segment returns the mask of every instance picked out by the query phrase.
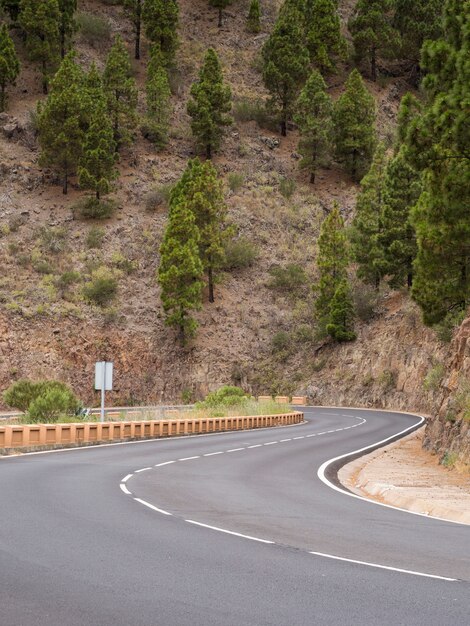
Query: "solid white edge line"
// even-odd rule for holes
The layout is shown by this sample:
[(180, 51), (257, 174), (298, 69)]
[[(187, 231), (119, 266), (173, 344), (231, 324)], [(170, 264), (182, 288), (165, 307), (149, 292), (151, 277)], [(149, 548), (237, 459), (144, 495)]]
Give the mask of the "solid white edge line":
[(458, 582), (458, 579), (451, 578), (442, 576), (398, 568), (357, 560), (319, 552), (310, 551), (310, 554), (335, 560), (377, 568), (387, 570), (418, 576), (453, 582)]
[(127, 482), (133, 475), (134, 474), (129, 474), (125, 476), (121, 481), (123, 483)]
[(328, 466), (337, 461), (358, 454), (362, 452), (366, 452), (372, 448), (383, 446), (388, 442), (396, 437), (403, 436), (408, 432), (423, 424), (425, 420), (423, 416), (415, 415), (421, 421), (387, 438), (367, 446), (344, 454), (325, 461), (319, 468), (317, 472), (318, 478), (326, 485), (332, 489), (344, 495), (358, 499), (371, 504), (388, 508), (429, 519), (456, 524), (466, 525), (462, 522), (434, 516), (423, 513), (412, 511), (389, 504), (379, 502), (351, 492), (334, 484), (326, 478), (325, 473)]
[(124, 483), (120, 483), (120, 489), (127, 495), (131, 495), (133, 494), (129, 491)]
[(172, 516), (172, 513), (166, 511), (162, 509), (158, 508), (142, 499), (134, 497), (134, 500), (153, 510), (157, 512), (168, 516)]
[(195, 525), (227, 534), (259, 542), (267, 544), (275, 544), (275, 542), (273, 541), (263, 539), (247, 535), (232, 531), (213, 526), (198, 522), (193, 520), (185, 519), (185, 522)]

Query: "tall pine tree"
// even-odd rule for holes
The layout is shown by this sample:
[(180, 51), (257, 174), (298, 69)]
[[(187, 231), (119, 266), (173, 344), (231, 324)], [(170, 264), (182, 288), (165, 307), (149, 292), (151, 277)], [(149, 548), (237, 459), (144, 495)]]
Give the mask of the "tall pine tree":
[(340, 57), (344, 55), (346, 51), (346, 44), (344, 39), (341, 34), (341, 27), (337, 4), (337, 0), (306, 0), (306, 7), (305, 11), (306, 19), (306, 39), (311, 61), (322, 73), (328, 72), (334, 70), (334, 61), (335, 57)]
[(294, 119), (299, 128), (300, 135), (299, 146), (299, 151), (302, 156), (301, 167), (305, 167), (310, 172), (310, 183), (315, 183), (315, 175), (318, 168), (326, 165), (331, 152), (332, 144), (332, 115), (333, 107), (331, 99), (326, 92), (326, 84), (318, 71), (314, 70), (307, 81), (297, 101)]
[(77, 27), (74, 17), (77, 7), (77, 0), (58, 0), (60, 15), (59, 29), (60, 39), (61, 56), (63, 59), (69, 46), (70, 40)]
[(192, 119), (191, 126), (192, 132), (198, 143), (205, 150), (207, 158), (211, 158), (213, 153), (219, 146), (224, 127), (232, 123), (232, 118), (228, 115), (232, 107), (230, 86), (224, 85), (221, 66), (217, 55), (213, 48), (209, 48), (205, 57), (203, 65), (199, 73), (198, 81), (193, 84), (190, 91), (191, 99), (188, 103), (187, 110)]
[(108, 55), (103, 75), (103, 87), (107, 98), (108, 110), (113, 125), (114, 139), (118, 147), (131, 141), (132, 135), (136, 125), (137, 90), (131, 69), (129, 54), (122, 38), (118, 34)]
[(280, 120), (281, 134), (286, 137), (287, 131), (287, 124), (293, 112), (294, 105), (303, 83), (307, 78), (309, 70), (309, 54), (304, 42), (305, 37), (304, 14), (294, 6), (286, 3), (280, 13), (273, 31), (262, 50), (263, 60), (263, 78), (265, 86), (271, 94), (271, 105), (280, 112)]
[(134, 41), (134, 54), (136, 60), (140, 59), (140, 47), (141, 39), (142, 19), (142, 15), (144, 0), (122, 0), (125, 13), (133, 25), (135, 38)]
[(383, 250), (379, 243), (379, 238), (381, 230), (381, 218), (383, 207), (383, 179), (387, 163), (384, 144), (378, 144), (370, 169), (366, 176), (362, 179), (360, 192), (357, 197), (355, 213), (352, 225), (351, 234), (352, 252), (357, 265), (357, 274), (360, 279), (378, 289), (383, 273)]
[(171, 104), (170, 102), (171, 92), (166, 68), (161, 63), (161, 54), (158, 46), (152, 50), (151, 60), (148, 66), (148, 71), (146, 85), (146, 98), (147, 110), (146, 119), (142, 130), (145, 137), (154, 143), (157, 148), (161, 149), (167, 143), (169, 124), (171, 113)]
[(178, 195), (186, 202), (187, 206), (195, 216), (195, 222), (199, 232), (199, 245), (200, 257), (208, 278), (209, 302), (214, 302), (214, 274), (222, 265), (225, 258), (224, 243), (232, 233), (226, 222), (227, 214), (227, 208), (224, 198), (222, 181), (218, 179), (217, 173), (212, 163), (208, 161), (201, 163), (199, 159), (194, 159), (189, 162), (186, 170), (174, 191), (174, 198)]
[(59, 27), (61, 18), (58, 0), (21, 0), (19, 22), (26, 36), (26, 46), (31, 59), (40, 63), (42, 70), (42, 80), (43, 92), (47, 93), (50, 75), (60, 58), (60, 32)]
[(194, 335), (198, 325), (190, 313), (201, 308), (203, 267), (199, 254), (199, 232), (195, 222), (195, 216), (188, 207), (185, 201), (178, 196), (174, 196), (171, 201), (168, 222), (160, 249), (160, 263), (158, 271), (158, 280), (161, 290), (161, 299), (166, 318), (166, 324), (177, 329), (180, 341), (184, 345), (190, 337)]
[(52, 168), (62, 179), (63, 185), (63, 193), (67, 195), (69, 177), (75, 174), (82, 152), (85, 133), (89, 113), (88, 104), (84, 88), (85, 77), (82, 70), (75, 61), (73, 52), (69, 52), (65, 57), (51, 83), (51, 88), (46, 102), (38, 104), (38, 137), (41, 148), (40, 163), (44, 166)]
[(331, 304), (338, 288), (343, 281), (347, 280), (348, 252), (344, 221), (336, 204), (331, 212), (326, 218), (322, 224), (318, 241), (318, 249), (317, 264), (320, 274), (319, 282), (316, 286), (317, 298), (315, 304), (315, 315), (319, 333), (323, 336), (328, 333), (327, 327), (331, 320)]
[(379, 54), (396, 55), (399, 48), (399, 37), (392, 24), (394, 0), (358, 0), (354, 14), (349, 23), (349, 29), (353, 37), (354, 46), (357, 60), (368, 59), (370, 63), (372, 80), (377, 81), (377, 60)]
[(143, 8), (142, 17), (145, 26), (145, 30), (148, 40), (159, 46), (164, 57), (166, 65), (172, 65), (178, 42), (177, 28), (178, 26), (179, 10), (177, 0), (145, 0)]
[(354, 305), (349, 284), (347, 279), (343, 279), (338, 285), (330, 303), (329, 320), (326, 326), (326, 332), (335, 340), (339, 342), (354, 341), (357, 336), (354, 330), (354, 324), (355, 314)]
[(7, 26), (5, 22), (0, 28), (0, 112), (4, 111), (6, 106), (7, 100), (6, 89), (8, 84), (14, 84), (20, 70), (20, 66), (14, 44), (9, 34)]
[(402, 287), (405, 283), (411, 289), (413, 278), (413, 263), (417, 253), (416, 238), (415, 230), (410, 219), (411, 211), (417, 202), (422, 190), (421, 177), (410, 165), (406, 160), (403, 150), (400, 150), (387, 165), (383, 181), (381, 227), (378, 240), (383, 252), (383, 274), (387, 275), (388, 282), (394, 288)]
[(113, 134), (113, 126), (107, 110), (107, 103), (100, 76), (94, 63), (85, 81), (84, 89), (88, 97), (88, 122), (84, 138), (82, 154), (79, 162), (78, 173), (80, 187), (94, 191), (97, 202), (111, 190), (111, 184), (118, 174), (115, 164), (117, 160), (116, 146)]
[(412, 222), (416, 230), (418, 251), (414, 267), (415, 271), (412, 294), (422, 309), (425, 323), (432, 325), (441, 321), (449, 313), (466, 308), (470, 303), (470, 214), (468, 208), (470, 193), (470, 126), (468, 113), (470, 72), (470, 0), (447, 0), (444, 13), (444, 38), (423, 46), (422, 63), (426, 76), (423, 83), (427, 101), (423, 109), (409, 125), (407, 135), (407, 156), (413, 166), (423, 173), (423, 191), (412, 213)]
[(345, 168), (355, 181), (360, 180), (364, 174), (368, 171), (376, 145), (375, 118), (375, 102), (373, 97), (368, 91), (361, 76), (357, 70), (353, 70), (347, 80), (345, 90), (336, 103), (334, 109), (334, 124), (335, 150), (337, 159), (345, 164)]
[(399, 33), (401, 37), (401, 52), (402, 56), (410, 60), (413, 65), (419, 66), (421, 48), (425, 40), (434, 40), (439, 38), (442, 33), (442, 24), (443, 4), (442, 0), (395, 0), (395, 12), (393, 20), (393, 25)]

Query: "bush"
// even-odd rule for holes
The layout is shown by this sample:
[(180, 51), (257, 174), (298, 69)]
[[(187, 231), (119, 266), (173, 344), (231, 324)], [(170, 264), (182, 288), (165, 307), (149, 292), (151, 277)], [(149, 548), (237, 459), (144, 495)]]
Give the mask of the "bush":
[(280, 181), (279, 188), (280, 192), (284, 198), (289, 199), (291, 198), (295, 190), (295, 180), (287, 178), (282, 178)]
[(259, 254), (258, 249), (252, 242), (245, 238), (242, 237), (235, 240), (230, 240), (225, 243), (225, 259), (223, 265), (223, 269), (229, 270), (240, 269), (252, 266)]
[(278, 266), (270, 269), (269, 272), (272, 278), (267, 284), (268, 288), (284, 292), (292, 292), (297, 291), (301, 288), (306, 285), (308, 279), (304, 269), (295, 264), (288, 264), (287, 266), (283, 267)]
[(228, 385), (220, 388), (216, 391), (209, 393), (206, 397), (203, 402), (197, 403), (197, 408), (213, 407), (217, 407), (221, 406), (226, 407), (234, 406), (247, 399), (250, 397), (241, 388), (234, 386), (228, 386)]
[(232, 192), (236, 192), (243, 186), (245, 179), (244, 173), (236, 172), (231, 172), (228, 176), (228, 184), (229, 188)]
[(107, 200), (101, 199), (99, 200), (95, 197), (89, 197), (77, 203), (73, 210), (78, 212), (81, 217), (87, 219), (106, 219), (112, 216), (116, 208), (116, 204), (112, 200), (106, 199)]
[(233, 105), (233, 115), (236, 121), (244, 122), (255, 121), (260, 128), (276, 131), (277, 129), (277, 121), (273, 115), (267, 110), (263, 101), (259, 99), (253, 100), (246, 98), (242, 98), (242, 99), (235, 101)]
[(21, 380), (10, 386), (4, 393), (4, 400), (10, 406), (18, 409), (27, 413), (26, 421), (47, 423), (52, 422), (56, 422), (61, 415), (74, 414), (80, 407), (80, 402), (67, 385), (58, 381), (43, 381), (35, 382), (27, 380)]
[(445, 373), (445, 369), (443, 363), (438, 363), (430, 369), (427, 374), (424, 380), (423, 385), (425, 390), (430, 391), (436, 391), (438, 390), (443, 379)]
[(138, 262), (137, 261), (126, 258), (122, 253), (118, 252), (114, 252), (112, 256), (112, 262), (115, 267), (121, 270), (126, 274), (130, 274), (137, 270), (138, 266)]
[(92, 272), (91, 280), (84, 285), (83, 292), (85, 299), (91, 303), (103, 307), (110, 303), (116, 296), (118, 286), (116, 277), (114, 272), (103, 266), (102, 266)]
[(101, 248), (102, 243), (105, 233), (104, 229), (94, 226), (93, 225), (88, 232), (86, 239), (86, 244), (89, 249), (97, 248)]
[(379, 294), (372, 286), (361, 283), (353, 285), (352, 293), (355, 311), (359, 319), (365, 322), (372, 320), (376, 313), (379, 299)]
[(44, 226), (39, 229), (39, 237), (42, 248), (43, 248), (49, 252), (56, 254), (61, 252), (64, 250), (66, 241), (66, 234), (65, 229), (61, 228), (49, 228)]
[(289, 334), (285, 331), (279, 331), (273, 336), (272, 341), (272, 348), (274, 352), (281, 352), (288, 349), (291, 343), (291, 339)]
[(111, 29), (108, 20), (99, 16), (92, 14), (83, 12), (79, 12), (77, 16), (77, 22), (80, 34), (84, 41), (93, 47), (98, 46), (109, 41), (111, 34)]
[(459, 310), (449, 312), (445, 318), (441, 322), (437, 324), (433, 327), (439, 340), (444, 343), (450, 343), (453, 337), (454, 332), (460, 325), (465, 318), (466, 312)]
[(71, 271), (67, 271), (63, 273), (55, 279), (55, 285), (58, 290), (62, 292), (66, 291), (70, 286), (80, 281), (81, 277), (80, 273), (72, 270)]
[(389, 390), (396, 386), (396, 372), (386, 369), (379, 375), (378, 380), (379, 384), (381, 384), (385, 390)]
[(171, 194), (174, 184), (170, 183), (166, 183), (153, 188), (148, 191), (145, 197), (145, 209), (150, 212), (152, 212), (160, 208), (166, 208), (168, 207)]

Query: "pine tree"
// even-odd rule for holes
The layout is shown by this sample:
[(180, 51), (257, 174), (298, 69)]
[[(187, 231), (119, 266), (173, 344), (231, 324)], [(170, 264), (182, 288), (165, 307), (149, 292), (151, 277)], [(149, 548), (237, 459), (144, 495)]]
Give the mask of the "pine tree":
[(261, 9), (259, 0), (251, 0), (247, 21), (247, 26), (249, 31), (253, 33), (259, 33), (261, 30)]
[(140, 59), (140, 44), (141, 40), (142, 18), (143, 5), (146, 0), (123, 0), (124, 12), (133, 25), (135, 36), (135, 58), (136, 60)]
[(38, 105), (38, 135), (41, 148), (40, 165), (53, 168), (63, 179), (63, 193), (67, 194), (69, 176), (75, 174), (81, 156), (88, 114), (87, 108), (88, 100), (83, 94), (85, 78), (83, 72), (75, 61), (73, 52), (69, 52), (65, 57), (51, 83), (51, 88), (46, 103)]
[(59, 29), (60, 37), (61, 58), (64, 58), (67, 50), (70, 39), (77, 27), (74, 18), (75, 13), (77, 9), (77, 0), (58, 0), (60, 15)]
[(355, 181), (360, 180), (364, 174), (368, 171), (376, 145), (375, 120), (375, 103), (374, 99), (367, 89), (361, 76), (357, 70), (353, 70), (348, 78), (345, 91), (336, 102), (334, 109), (334, 122), (335, 150), (338, 160), (344, 163), (347, 170)]
[(148, 39), (154, 44), (159, 45), (165, 59), (166, 65), (171, 65), (173, 61), (178, 41), (177, 29), (178, 25), (179, 9), (176, 0), (145, 0), (143, 8), (142, 17), (145, 27), (145, 31)]
[(210, 47), (206, 54), (203, 65), (199, 73), (199, 80), (192, 85), (190, 93), (192, 99), (188, 102), (187, 109), (189, 114), (192, 118), (191, 126), (192, 132), (198, 143), (205, 150), (207, 158), (211, 158), (213, 153), (219, 146), (224, 127), (232, 123), (232, 119), (228, 114), (232, 107), (230, 87), (223, 84), (223, 75), (217, 53)]
[(383, 251), (384, 262), (382, 268), (387, 277), (389, 284), (394, 288), (401, 287), (406, 283), (409, 289), (412, 285), (413, 273), (413, 264), (417, 251), (415, 230), (410, 221), (410, 212), (417, 202), (422, 190), (421, 177), (407, 162), (403, 150), (400, 150), (387, 165), (383, 180), (381, 226), (378, 242)]
[(419, 66), (421, 48), (425, 40), (436, 40), (442, 35), (442, 0), (395, 0), (395, 12), (393, 20), (393, 25), (401, 36), (401, 54), (412, 62), (415, 66)]
[(351, 233), (352, 252), (357, 265), (357, 274), (360, 279), (378, 289), (383, 273), (383, 250), (379, 243), (379, 238), (381, 230), (381, 218), (383, 207), (383, 179), (387, 163), (384, 144), (380, 143), (377, 147), (369, 172), (361, 181), (361, 188), (357, 198), (355, 214), (353, 221)]
[(374, 82), (377, 78), (377, 58), (380, 53), (395, 55), (399, 47), (399, 37), (392, 25), (392, 11), (394, 4), (394, 0), (358, 0), (354, 15), (349, 21), (349, 29), (353, 37), (354, 46), (357, 60), (360, 61), (365, 58), (369, 59), (371, 70), (371, 77)]
[(262, 50), (263, 60), (263, 76), (264, 84), (271, 94), (271, 105), (280, 111), (281, 135), (286, 136), (288, 122), (301, 87), (308, 75), (309, 69), (309, 56), (308, 51), (304, 44), (304, 15), (293, 5), (285, 4), (279, 15), (273, 31)]
[(307, 81), (297, 101), (294, 119), (299, 128), (300, 136), (299, 151), (302, 156), (301, 166), (307, 168), (310, 173), (310, 183), (315, 183), (315, 175), (318, 168), (326, 165), (331, 151), (332, 129), (332, 117), (333, 107), (331, 99), (326, 92), (326, 85), (320, 73), (315, 69)]
[(470, 160), (469, 156), (470, 130), (468, 111), (470, 76), (469, 52), (470, 48), (470, 1), (446, 0), (444, 11), (444, 39), (424, 44), (421, 63), (426, 74), (423, 84), (427, 98), (423, 109), (407, 127), (406, 154), (412, 166), (422, 172), (423, 191), (412, 213), (412, 223), (416, 230), (418, 253), (415, 261), (412, 294), (422, 309), (425, 323), (431, 325), (439, 322), (452, 312), (465, 309), (470, 303), (470, 216), (468, 208), (470, 193)]
[(344, 221), (336, 204), (331, 212), (326, 218), (322, 224), (318, 241), (318, 251), (317, 264), (320, 274), (320, 278), (316, 288), (318, 294), (315, 304), (316, 319), (319, 333), (324, 335), (327, 331), (327, 326), (330, 322), (331, 304), (337, 289), (342, 282), (347, 279), (348, 252)]
[(354, 323), (355, 313), (354, 306), (348, 281), (344, 278), (338, 285), (330, 304), (329, 321), (326, 327), (326, 332), (335, 340), (339, 342), (354, 341), (357, 336), (354, 330)]
[(116, 145), (114, 138), (112, 123), (107, 110), (107, 104), (100, 77), (95, 65), (93, 64), (87, 77), (84, 88), (89, 99), (87, 108), (89, 117), (83, 145), (83, 150), (78, 169), (78, 177), (79, 183), (82, 188), (94, 190), (97, 201), (111, 190), (111, 184), (118, 174), (115, 165), (117, 160)]
[(0, 0), (0, 8), (1, 8), (8, 12), (13, 23), (17, 21), (20, 9), (20, 0)]
[(223, 9), (225, 8), (232, 3), (233, 0), (209, 0), (209, 4), (213, 7), (218, 9), (218, 27), (221, 28), (223, 24)]
[(49, 78), (51, 71), (58, 61), (60, 56), (60, 34), (59, 30), (60, 14), (58, 0), (21, 0), (19, 22), (26, 36), (26, 45), (30, 58), (41, 63), (43, 92), (47, 94)]
[(199, 234), (194, 215), (183, 200), (174, 196), (171, 201), (169, 218), (160, 250), (160, 263), (158, 271), (158, 279), (161, 289), (161, 299), (166, 318), (166, 324), (177, 328), (179, 332), (179, 337), (182, 344), (186, 343), (187, 339), (194, 335), (197, 327), (196, 321), (190, 316), (190, 311), (201, 309), (203, 267), (199, 254)]
[[(147, 114), (145, 123), (143, 129), (144, 136), (155, 144), (157, 148), (161, 148), (167, 143), (168, 135), (169, 122), (171, 114), (171, 105), (170, 101), (171, 93), (166, 69), (160, 64), (161, 56), (157, 47), (148, 66), (148, 72), (146, 86), (146, 92)], [(158, 58), (154, 58), (156, 54)]]
[(334, 58), (344, 56), (346, 49), (346, 44), (344, 39), (341, 34), (341, 28), (337, 5), (337, 0), (306, 0), (306, 7), (305, 11), (306, 19), (306, 39), (311, 61), (322, 73), (328, 72), (334, 70)]
[(223, 186), (212, 163), (208, 161), (202, 163), (197, 158), (190, 161), (180, 181), (173, 192), (175, 197), (180, 195), (194, 215), (196, 225), (199, 231), (199, 247), (200, 257), (208, 278), (209, 302), (214, 302), (214, 272), (220, 268), (225, 258), (224, 243), (233, 232), (226, 225), (227, 207), (224, 200)]
[(0, 112), (5, 110), (7, 100), (6, 89), (7, 85), (14, 84), (20, 70), (20, 66), (14, 44), (9, 34), (6, 24), (4, 23), (0, 28)]
[(113, 125), (114, 139), (118, 147), (130, 142), (136, 123), (137, 89), (131, 73), (130, 58), (122, 38), (118, 35), (108, 55), (103, 75), (103, 86), (107, 99), (108, 109)]

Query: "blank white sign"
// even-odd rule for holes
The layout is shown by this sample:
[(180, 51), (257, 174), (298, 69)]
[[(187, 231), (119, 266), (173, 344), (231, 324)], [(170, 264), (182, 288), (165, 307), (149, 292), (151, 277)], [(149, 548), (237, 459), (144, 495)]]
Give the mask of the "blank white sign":
[(103, 386), (103, 379), (105, 383), (104, 388), (105, 392), (112, 390), (113, 376), (113, 362), (96, 362), (95, 367), (95, 390), (102, 390)]

